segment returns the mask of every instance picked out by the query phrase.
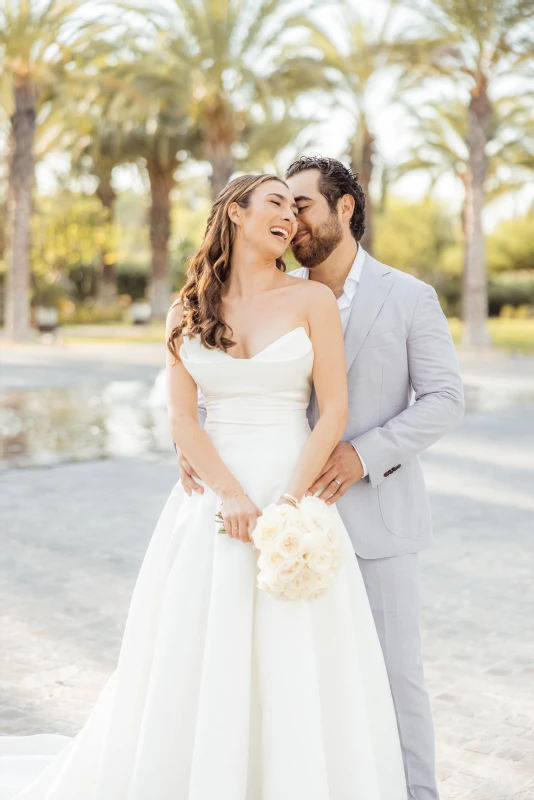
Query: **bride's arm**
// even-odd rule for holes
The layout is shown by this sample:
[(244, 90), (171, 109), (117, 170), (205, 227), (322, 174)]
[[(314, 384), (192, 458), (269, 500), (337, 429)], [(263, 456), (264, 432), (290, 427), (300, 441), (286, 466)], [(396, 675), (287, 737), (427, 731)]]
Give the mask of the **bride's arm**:
[[(198, 395), (196, 383), (179, 358), (176, 360), (166, 347), (166, 368), (167, 400), (171, 433), (175, 443), (199, 476), (223, 501), (222, 513), (227, 532), (235, 538), (248, 539), (248, 530), (254, 528), (259, 511), (244, 492), (238, 480), (225, 465), (209, 437), (198, 422)], [(179, 306), (173, 306), (168, 313), (166, 327), (166, 342), (172, 331), (179, 323), (182, 317), (182, 312)], [(183, 336), (174, 340), (178, 352), (183, 341)], [(230, 528), (237, 523), (235, 532)]]
[(286, 492), (300, 500), (312, 484), (345, 431), (348, 417), (348, 396), (343, 335), (339, 311), (334, 295), (331, 290), (319, 283), (309, 281), (306, 288), (309, 293), (308, 304), (308, 319), (314, 352), (313, 381), (320, 412), (320, 417), (301, 453), (295, 470), (287, 488)]

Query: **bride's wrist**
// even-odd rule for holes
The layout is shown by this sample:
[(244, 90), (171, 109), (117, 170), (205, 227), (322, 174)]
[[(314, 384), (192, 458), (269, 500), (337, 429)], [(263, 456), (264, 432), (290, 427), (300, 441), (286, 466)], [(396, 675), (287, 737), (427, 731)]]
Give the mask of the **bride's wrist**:
[(240, 486), (236, 486), (234, 487), (221, 487), (216, 493), (220, 499), (224, 502), (238, 496), (246, 496), (246, 494)]
[(279, 500), (279, 504), (285, 504), (293, 506), (293, 507), (298, 508), (299, 498), (298, 498), (290, 493), (286, 492), (282, 494)]

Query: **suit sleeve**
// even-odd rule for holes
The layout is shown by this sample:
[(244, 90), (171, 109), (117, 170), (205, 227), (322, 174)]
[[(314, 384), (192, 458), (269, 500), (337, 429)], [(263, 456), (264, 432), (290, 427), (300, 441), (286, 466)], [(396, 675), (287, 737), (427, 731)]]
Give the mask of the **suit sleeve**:
[(446, 319), (434, 289), (429, 284), (424, 284), (418, 297), (407, 341), (408, 364), (410, 381), (415, 393), (415, 402), (383, 426), (374, 428), (350, 441), (364, 460), (369, 474), (369, 481), (374, 488), (406, 462), (433, 444), (449, 430), (461, 421), (464, 411), (463, 383), (460, 376), (458, 359)]
[(198, 390), (198, 421), (201, 427), (204, 428), (206, 423), (207, 413), (205, 405), (205, 399), (199, 387)]

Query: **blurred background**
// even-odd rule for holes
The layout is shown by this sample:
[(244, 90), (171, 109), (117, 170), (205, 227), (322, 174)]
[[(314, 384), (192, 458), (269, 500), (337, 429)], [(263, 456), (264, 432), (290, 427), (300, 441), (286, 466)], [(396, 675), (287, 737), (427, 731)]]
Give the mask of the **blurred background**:
[[(183, 283), (186, 259), (198, 246), (211, 202), (233, 174), (246, 171), (283, 171), (300, 153), (319, 152), (341, 158), (357, 172), (368, 195), (368, 223), (363, 246), (377, 258), (435, 284), (457, 340), (474, 346), (501, 345), (523, 350), (534, 349), (534, 187), (533, 21), (531, 3), (520, 0), (438, 0), (408, 4), (375, 0), (362, 11), (354, 0), (330, 2), (183, 0), (125, 3), (4, 0), (0, 12), (1, 115), (0, 158), (2, 174), (0, 246), (1, 308), (7, 340), (25, 340), (31, 327), (49, 327), (59, 322), (66, 338), (82, 335), (74, 326), (164, 319), (171, 296)], [(160, 337), (158, 326), (144, 336)]]
[(431, 495), (437, 546), (423, 556), (425, 657), (437, 728), (439, 781), (444, 800), (534, 799), (534, 748), (532, 556), (534, 445), (534, 11), (532, 0), (417, 0), (413, 2), (338, 0), (154, 0), (145, 3), (54, 0), (0, 0), (0, 506), (6, 538), (0, 559), (0, 595), (7, 646), (0, 657), (0, 732), (77, 731), (115, 661), (133, 583), (157, 516), (177, 475), (163, 403), (164, 317), (183, 282), (188, 257), (198, 248), (212, 200), (231, 177), (247, 171), (282, 173), (302, 153), (336, 156), (358, 173), (369, 203), (364, 248), (378, 258), (435, 286), (459, 352), (468, 408), (462, 427), (425, 453), (425, 475)]

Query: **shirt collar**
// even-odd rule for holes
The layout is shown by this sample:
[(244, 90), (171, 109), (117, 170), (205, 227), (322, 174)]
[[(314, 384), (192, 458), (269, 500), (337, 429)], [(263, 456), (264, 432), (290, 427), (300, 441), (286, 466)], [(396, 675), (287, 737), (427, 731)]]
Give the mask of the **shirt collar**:
[(362, 269), (366, 254), (359, 243), (357, 253), (351, 268), (348, 274), (345, 282), (344, 291), (347, 291), (348, 286), (357, 284), (360, 279)]
[[(344, 292), (350, 291), (354, 292), (360, 279), (364, 261), (365, 261), (366, 253), (359, 243), (357, 253), (350, 270), (345, 281), (344, 288)], [(291, 274), (305, 279), (309, 278), (309, 269), (304, 267), (296, 270)]]

